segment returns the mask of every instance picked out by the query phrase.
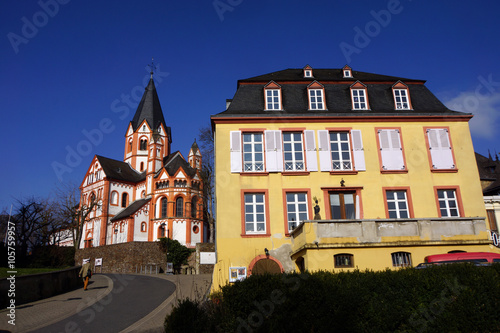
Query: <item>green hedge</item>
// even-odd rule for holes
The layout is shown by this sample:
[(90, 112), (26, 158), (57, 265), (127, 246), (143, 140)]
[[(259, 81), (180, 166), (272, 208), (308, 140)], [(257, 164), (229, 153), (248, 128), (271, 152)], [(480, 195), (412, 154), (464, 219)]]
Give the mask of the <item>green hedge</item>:
[(405, 269), (396, 271), (336, 273), (325, 272), (258, 276), (252, 276), (245, 280), (223, 287), (221, 293), (212, 296), (211, 300), (200, 304), (185, 300), (181, 302), (166, 319), (165, 328), (167, 332), (382, 332), (500, 332), (500, 263), (485, 268), (466, 264), (455, 264), (421, 269)]

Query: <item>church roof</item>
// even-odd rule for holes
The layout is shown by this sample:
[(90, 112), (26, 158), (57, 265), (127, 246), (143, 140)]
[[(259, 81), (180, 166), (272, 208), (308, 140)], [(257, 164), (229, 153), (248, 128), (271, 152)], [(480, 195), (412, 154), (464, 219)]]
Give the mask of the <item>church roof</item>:
[(112, 222), (126, 218), (135, 213), (151, 200), (151, 198), (144, 198), (142, 199), (138, 199), (133, 202), (127, 207), (122, 210), (116, 215), (112, 218), (109, 220)]
[(483, 195), (496, 195), (500, 194), (500, 162), (496, 157), (494, 161), (491, 157), (486, 157), (475, 152), (476, 160), (480, 177), (480, 180), (489, 183), (487, 187), (483, 188)]
[(99, 162), (102, 167), (105, 174), (108, 179), (112, 179), (122, 181), (132, 182), (136, 183), (145, 180), (146, 176), (145, 172), (139, 173), (131, 167), (128, 163), (108, 158), (102, 156), (96, 155)]
[[(189, 177), (194, 177), (196, 173), (196, 170), (190, 166), (188, 162), (184, 158), (179, 151), (177, 151), (167, 156), (164, 160), (164, 167), (167, 172), (170, 176), (174, 176), (178, 170), (178, 169), (182, 167)], [(156, 174), (158, 175), (161, 170)]]
[(156, 90), (153, 78), (151, 78), (139, 104), (133, 119), (131, 122), (134, 132), (145, 119), (151, 129), (156, 130), (162, 123), (166, 130), (169, 138), (171, 137), (171, 129), (166, 125), (165, 121), (159, 100)]
[(191, 147), (191, 149), (195, 155), (199, 150), (199, 148), (195, 140)]

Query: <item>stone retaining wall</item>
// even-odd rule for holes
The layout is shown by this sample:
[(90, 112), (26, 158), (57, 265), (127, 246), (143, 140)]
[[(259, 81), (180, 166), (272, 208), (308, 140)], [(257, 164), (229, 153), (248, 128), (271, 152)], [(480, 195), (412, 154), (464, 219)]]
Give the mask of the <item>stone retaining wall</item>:
[[(75, 263), (81, 265), (83, 259), (90, 258), (90, 262), (94, 272), (101, 273), (140, 273), (147, 269), (147, 273), (164, 273), (166, 269), (166, 255), (160, 248), (159, 242), (126, 242), (128, 243), (115, 244), (91, 248), (80, 249), (76, 251), (75, 258)], [(102, 266), (95, 267), (95, 258), (102, 258)]]
[[(30, 275), (18, 276), (15, 277), (15, 297), (11, 297), (15, 300), (16, 307), (20, 305), (50, 297), (73, 290), (83, 285), (82, 278), (77, 276), (81, 267), (74, 267), (64, 270)], [(0, 305), (2, 309), (8, 306), (11, 298), (7, 297), (11, 282), (6, 277), (0, 280)]]

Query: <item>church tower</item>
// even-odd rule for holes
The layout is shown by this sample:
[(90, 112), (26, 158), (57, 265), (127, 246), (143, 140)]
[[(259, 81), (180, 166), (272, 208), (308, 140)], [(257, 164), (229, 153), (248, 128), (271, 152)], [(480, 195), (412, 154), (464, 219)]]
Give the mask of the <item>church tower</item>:
[(199, 148), (195, 140), (191, 147), (190, 151), (189, 152), (188, 159), (189, 165), (193, 168), (198, 170), (201, 171), (202, 160), (202, 156)]
[(164, 156), (170, 155), (171, 133), (171, 129), (166, 125), (154, 82), (153, 77), (153, 72), (151, 72), (151, 77), (133, 118), (128, 127), (125, 137), (125, 146), (124, 161), (130, 164), (132, 168), (139, 172), (155, 173), (160, 167)]

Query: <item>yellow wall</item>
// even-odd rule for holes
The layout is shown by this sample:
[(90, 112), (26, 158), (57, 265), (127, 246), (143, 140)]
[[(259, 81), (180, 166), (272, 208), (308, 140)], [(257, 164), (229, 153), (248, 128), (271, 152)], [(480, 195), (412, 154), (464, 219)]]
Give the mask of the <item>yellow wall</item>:
[[(310, 206), (314, 205), (312, 198), (318, 197), (321, 217), (325, 220), (325, 212), (329, 207), (323, 196), (322, 187), (339, 187), (341, 178), (345, 180), (346, 187), (363, 186), (361, 193), (363, 219), (386, 218), (385, 199), (382, 187), (410, 187), (414, 218), (439, 217), (433, 186), (456, 186), (460, 188), (465, 217), (486, 216), (473, 148), (467, 121), (448, 122), (444, 121), (410, 122), (405, 123), (389, 122), (303, 123), (281, 123), (273, 121), (250, 124), (224, 123), (218, 118), (214, 118), (215, 126), (216, 178), (217, 216), (217, 261), (214, 274), (214, 288), (227, 283), (229, 266), (247, 266), (255, 257), (264, 253), (264, 248), (275, 250), (286, 244), (290, 244), (290, 238), (285, 236), (285, 221), (282, 189), (292, 188), (311, 189), (311, 195), (308, 200)], [(315, 131), (316, 147), (318, 143), (317, 131), (333, 128), (349, 128), (361, 130), (363, 141), (366, 170), (350, 175), (332, 175), (328, 172), (311, 172), (307, 175), (297, 176), (287, 176), (280, 173), (270, 173), (264, 176), (250, 176), (230, 172), (230, 131), (251, 128), (273, 130), (299, 127)], [(241, 238), (242, 210), (241, 189), (269, 190), (268, 194), (271, 238)], [(458, 172), (450, 173), (431, 173), (424, 131), (425, 126), (434, 127), (448, 127)], [(401, 128), (402, 142), (408, 172), (384, 174), (380, 173), (380, 163), (376, 131), (378, 127)], [(361, 249), (373, 254), (359, 256), (359, 265), (367, 268), (380, 269), (388, 267), (386, 262), (378, 259), (377, 252), (386, 250)], [(325, 260), (320, 260), (308, 252), (307, 261), (317, 262), (310, 267), (325, 269), (333, 264), (332, 253), (328, 253)], [(420, 248), (415, 248), (415, 260), (423, 259)], [(434, 253), (445, 252), (437, 247)]]

